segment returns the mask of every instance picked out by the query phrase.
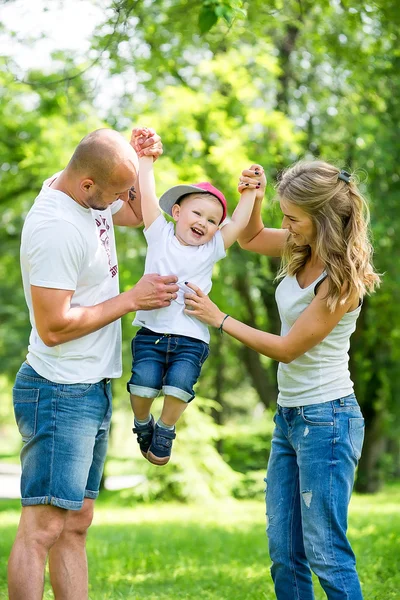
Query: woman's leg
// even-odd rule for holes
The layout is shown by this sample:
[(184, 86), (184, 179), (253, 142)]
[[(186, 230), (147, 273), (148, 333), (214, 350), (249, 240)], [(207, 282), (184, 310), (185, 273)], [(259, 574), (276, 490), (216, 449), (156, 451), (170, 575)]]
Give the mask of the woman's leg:
[(296, 415), (296, 409), (283, 409), (279, 407), (275, 419), (276, 427), (273, 435), (271, 453), (269, 461), (266, 481), (267, 485), (266, 495), (267, 511), (267, 532), (269, 543), (270, 557), (272, 561), (271, 573), (275, 586), (276, 597), (280, 600), (313, 600), (314, 596), (312, 587), (311, 572), (306, 557), (303, 544), (299, 488), (299, 475), (296, 454), (291, 442), (292, 432), (292, 422)]
[(295, 425), (294, 442), (297, 448), (300, 482), (301, 509), (304, 545), (309, 564), (317, 576), (329, 600), (363, 600), (355, 563), (355, 557), (346, 535), (348, 507), (353, 486), (356, 465), (362, 448), (364, 425), (361, 413), (354, 399), (346, 405), (345, 399), (302, 408)]

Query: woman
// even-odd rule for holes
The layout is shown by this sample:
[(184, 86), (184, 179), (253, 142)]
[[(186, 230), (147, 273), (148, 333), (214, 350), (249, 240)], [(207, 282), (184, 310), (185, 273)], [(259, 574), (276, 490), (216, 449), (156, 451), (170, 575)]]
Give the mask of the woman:
[(253, 329), (224, 313), (193, 285), (194, 294), (186, 294), (187, 313), (230, 335), (256, 351), (278, 361), (278, 404), (267, 475), (267, 529), (276, 597), (280, 600), (313, 600), (311, 570), (316, 574), (329, 600), (361, 600), (362, 595), (353, 552), (346, 536), (348, 507), (364, 436), (364, 421), (354, 393), (348, 367), (349, 339), (355, 328), (364, 295), (379, 285), (379, 276), (374, 272), (371, 262), (372, 249), (368, 240), (368, 208), (350, 174), (322, 161), (300, 161), (284, 173), (278, 186), (278, 194), (283, 215), (282, 229), (264, 229), (260, 212), (265, 178), (259, 164), (242, 173), (239, 188), (256, 186), (261, 182), (251, 219), (239, 242), (244, 249), (271, 256), (283, 256), (276, 296), (281, 321), (281, 336)]

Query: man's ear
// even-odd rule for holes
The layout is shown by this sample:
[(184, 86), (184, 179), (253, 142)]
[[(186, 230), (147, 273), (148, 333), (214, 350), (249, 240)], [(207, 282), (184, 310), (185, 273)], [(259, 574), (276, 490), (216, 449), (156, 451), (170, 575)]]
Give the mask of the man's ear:
[(81, 181), (80, 182), (80, 189), (85, 192), (89, 192), (92, 187), (94, 184), (93, 180), (88, 178)]
[(177, 222), (179, 218), (180, 210), (180, 205), (178, 204), (174, 204), (172, 207), (171, 211), (173, 219)]

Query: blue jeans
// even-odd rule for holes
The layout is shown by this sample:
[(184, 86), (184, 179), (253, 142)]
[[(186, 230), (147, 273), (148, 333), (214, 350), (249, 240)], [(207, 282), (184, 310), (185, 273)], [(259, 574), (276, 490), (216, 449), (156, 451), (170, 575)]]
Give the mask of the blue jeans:
[(21, 454), (22, 473), (21, 480), (21, 501), (23, 506), (49, 504), (71, 510), (78, 510), (82, 507), (84, 497), (94, 499), (98, 496), (107, 448), (111, 414), (111, 385), (109, 380), (91, 384), (56, 384), (42, 377), (28, 364), (24, 363), (17, 374), (13, 392), (14, 413), (23, 443)]
[(266, 481), (267, 527), (270, 556), (272, 563), (271, 572), (278, 600), (314, 600), (311, 570), (316, 574), (329, 600), (362, 600), (362, 594), (356, 570), (354, 553), (346, 536), (348, 507), (353, 486), (356, 466), (361, 454), (364, 435), (364, 420), (354, 394), (343, 398), (321, 404), (292, 408), (278, 407), (274, 420), (276, 426), (274, 431)]
[(127, 386), (128, 391), (132, 394), (145, 398), (156, 398), (162, 389), (164, 394), (173, 396), (185, 402), (189, 402), (195, 397), (193, 387), (197, 381), (203, 365), (209, 354), (209, 346), (203, 341), (181, 335), (155, 333), (145, 328), (141, 328), (132, 341), (132, 374)]

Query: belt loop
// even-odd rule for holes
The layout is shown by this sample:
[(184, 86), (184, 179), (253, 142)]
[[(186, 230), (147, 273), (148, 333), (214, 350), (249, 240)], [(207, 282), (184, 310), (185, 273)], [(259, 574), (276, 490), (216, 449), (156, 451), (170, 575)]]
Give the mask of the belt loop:
[(344, 398), (340, 398), (339, 402), (341, 407), (345, 406), (345, 400)]

